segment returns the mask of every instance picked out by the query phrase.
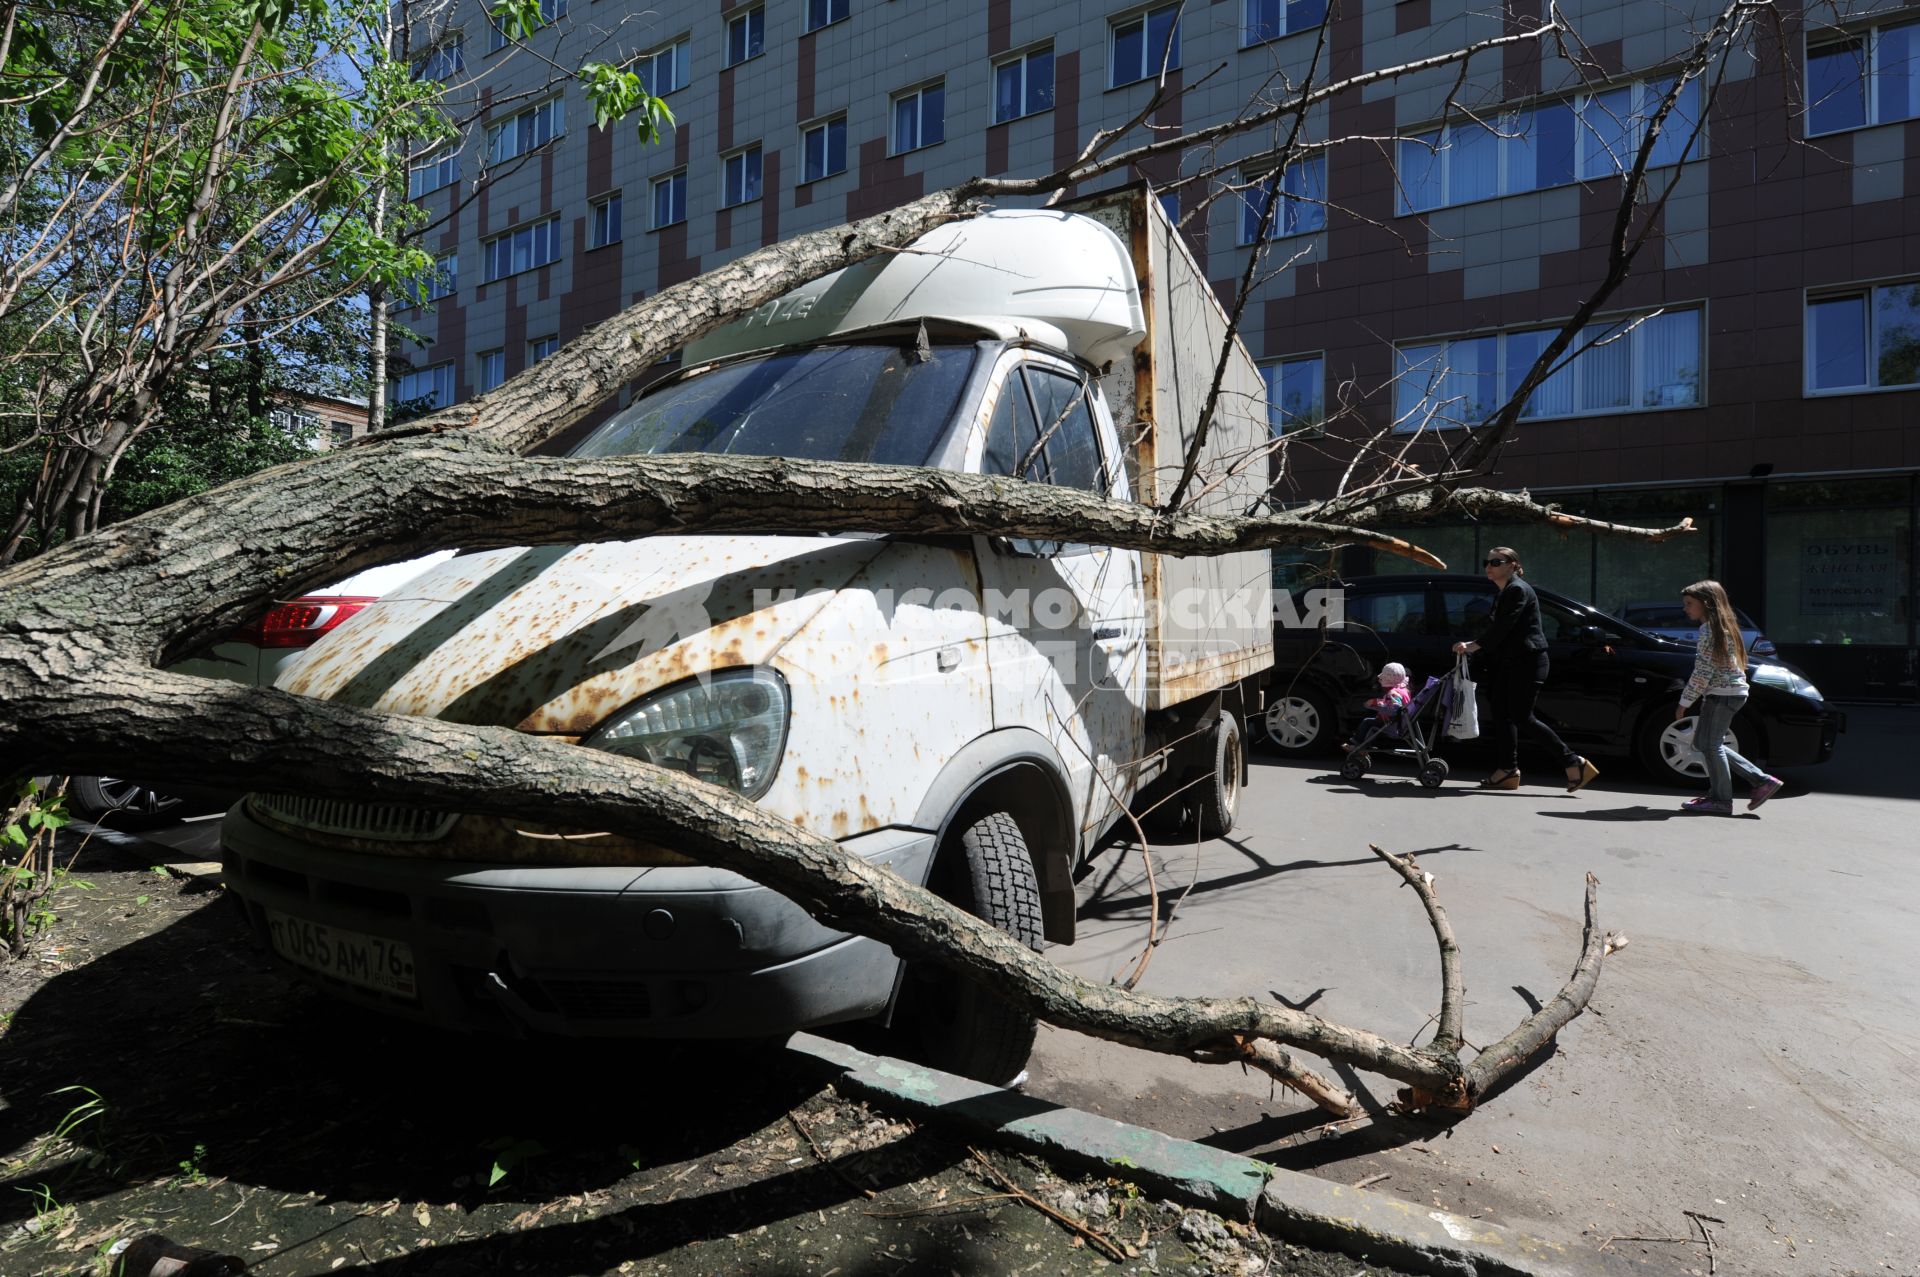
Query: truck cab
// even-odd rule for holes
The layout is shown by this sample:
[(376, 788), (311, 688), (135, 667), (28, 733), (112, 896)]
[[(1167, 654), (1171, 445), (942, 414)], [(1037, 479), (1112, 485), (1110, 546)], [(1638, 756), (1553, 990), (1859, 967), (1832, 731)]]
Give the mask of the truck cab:
[[(739, 792), (768, 810), (934, 890), (1034, 945), (1074, 939), (1073, 871), (1132, 803), (1174, 780), (1195, 781), (1194, 818), (1216, 833), (1231, 823), (1243, 766), (1241, 719), (1272, 651), (1265, 614), (1224, 635), (1207, 599), (1170, 621), (1159, 555), (1005, 537), (833, 535), (693, 535), (461, 554), (365, 608), (281, 678), (285, 690), (390, 711), (507, 727), (625, 754)], [(373, 1007), (461, 1028), (620, 1036), (755, 1037), (862, 1017), (892, 1017), (936, 1065), (1002, 1082), (1021, 1069), (1035, 1034), (1032, 1018), (939, 971), (906, 970), (884, 945), (825, 929), (786, 899), (734, 873), (611, 833), (404, 806), (253, 793), (233, 808), (223, 831), (227, 881), (272, 949), (330, 990)], [(597, 427), (571, 450), (578, 459), (643, 454), (765, 455), (849, 463), (846, 492), (880, 500), (859, 463), (928, 466), (1071, 487), (1130, 502), (1158, 471), (1140, 445), (1149, 424), (1132, 401), (1121, 426), (1109, 397), (1116, 365), (1129, 392), (1163, 393), (1136, 354), (1152, 338), (1133, 245), (1093, 216), (1030, 209), (991, 214), (933, 232), (909, 253), (842, 271), (768, 305), (688, 349), (682, 370)], [(1125, 206), (1132, 217), (1165, 217), (1145, 198)]]

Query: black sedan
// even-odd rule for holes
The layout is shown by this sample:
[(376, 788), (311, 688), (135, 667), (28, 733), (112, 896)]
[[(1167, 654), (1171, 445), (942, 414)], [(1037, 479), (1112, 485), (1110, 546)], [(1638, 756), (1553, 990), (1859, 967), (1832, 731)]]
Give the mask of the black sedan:
[[(1427, 676), (1446, 676), (1453, 667), (1452, 643), (1484, 632), (1497, 592), (1484, 578), (1439, 574), (1362, 577), (1277, 610), (1276, 661), (1262, 724), (1269, 747), (1290, 755), (1326, 752), (1358, 723), (1380, 666), (1395, 660), (1406, 666), (1417, 689)], [(1550, 648), (1551, 673), (1539, 696), (1538, 711), (1576, 751), (1597, 756), (1638, 756), (1657, 780), (1691, 786), (1705, 779), (1703, 762), (1692, 746), (1693, 716), (1675, 721), (1674, 711), (1693, 666), (1693, 644), (1667, 640), (1546, 589), (1537, 589)], [(1751, 697), (1732, 725), (1729, 744), (1748, 758), (1776, 767), (1825, 762), (1831, 755), (1845, 716), (1827, 706), (1812, 683), (1787, 666), (1755, 659), (1750, 666)]]

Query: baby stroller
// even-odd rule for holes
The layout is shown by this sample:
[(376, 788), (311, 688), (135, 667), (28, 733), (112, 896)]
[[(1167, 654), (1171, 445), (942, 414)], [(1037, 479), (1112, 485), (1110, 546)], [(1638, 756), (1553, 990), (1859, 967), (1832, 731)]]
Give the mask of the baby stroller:
[(1447, 762), (1432, 752), (1452, 714), (1453, 681), (1429, 677), (1410, 703), (1398, 709), (1392, 717), (1364, 724), (1341, 765), (1340, 774), (1346, 780), (1357, 781), (1367, 773), (1376, 755), (1408, 759), (1415, 764), (1420, 785), (1437, 789), (1450, 773)]

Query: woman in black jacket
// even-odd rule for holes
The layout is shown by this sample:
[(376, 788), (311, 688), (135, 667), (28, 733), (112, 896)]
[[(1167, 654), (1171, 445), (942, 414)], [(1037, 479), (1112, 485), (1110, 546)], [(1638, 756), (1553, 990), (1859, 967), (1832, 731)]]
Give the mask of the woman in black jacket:
[(1484, 563), (1486, 575), (1500, 590), (1489, 626), (1479, 640), (1454, 644), (1455, 653), (1478, 654), (1474, 664), (1477, 678), (1486, 689), (1490, 736), (1503, 764), (1481, 784), (1482, 788), (1511, 790), (1519, 788), (1518, 744), (1521, 727), (1561, 759), (1568, 793), (1578, 791), (1599, 774), (1593, 763), (1569, 750), (1552, 729), (1535, 715), (1536, 698), (1549, 670), (1548, 644), (1542, 627), (1538, 596), (1524, 578), (1524, 569), (1512, 547), (1494, 547)]

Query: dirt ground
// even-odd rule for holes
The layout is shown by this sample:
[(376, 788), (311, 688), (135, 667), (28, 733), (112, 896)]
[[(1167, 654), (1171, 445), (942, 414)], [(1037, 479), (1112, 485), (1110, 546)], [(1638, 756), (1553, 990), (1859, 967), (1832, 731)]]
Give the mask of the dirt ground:
[[(239, 1256), (260, 1274), (784, 1274), (856, 1277), (902, 1274), (1259, 1273), (1359, 1277), (1391, 1270), (1272, 1242), (1240, 1225), (1144, 1197), (1125, 1184), (1065, 1176), (1032, 1160), (966, 1146), (845, 1099), (779, 1050), (539, 1043), (433, 1035), (338, 1007), (279, 972), (245, 934), (215, 877), (144, 863), (138, 841), (80, 849), (69, 886), (53, 902), (60, 919), (24, 960), (0, 967), (0, 1273), (13, 1277), (104, 1272), (115, 1244), (149, 1233)], [(1091, 1230), (1084, 1233), (1044, 1213), (1017, 1190)]]

